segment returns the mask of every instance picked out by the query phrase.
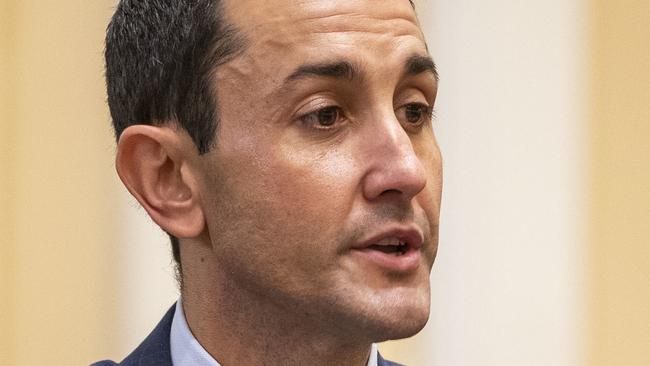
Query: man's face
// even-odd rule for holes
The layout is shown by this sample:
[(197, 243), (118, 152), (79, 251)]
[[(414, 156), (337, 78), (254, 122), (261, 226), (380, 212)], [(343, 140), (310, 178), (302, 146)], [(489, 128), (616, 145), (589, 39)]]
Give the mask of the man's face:
[(441, 160), (430, 119), (438, 85), (430, 67), (426, 45), (411, 6), (407, 0), (363, 1), (235, 1), (226, 3), (226, 18), (242, 32), (249, 42), (245, 53), (217, 70), (216, 77), (220, 118), (216, 148), (202, 158), (201, 197), (218, 272), (234, 286), (252, 296), (318, 323), (322, 331), (346, 331), (374, 341), (411, 336), (423, 327), (429, 315), (429, 273), (436, 254), (441, 188)]

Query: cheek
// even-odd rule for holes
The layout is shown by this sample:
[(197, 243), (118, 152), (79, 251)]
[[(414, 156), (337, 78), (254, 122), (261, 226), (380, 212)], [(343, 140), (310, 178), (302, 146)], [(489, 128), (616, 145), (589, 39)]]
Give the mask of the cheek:
[(296, 229), (302, 229), (313, 235), (320, 235), (327, 239), (333, 237), (343, 226), (352, 207), (357, 190), (355, 165), (348, 155), (332, 151), (312, 154), (304, 151), (286, 153), (284, 149), (279, 149), (274, 155), (263, 178), (266, 182), (264, 189), (265, 196), (275, 200), (276, 209), (284, 212), (287, 218)]
[(415, 142), (414, 147), (417, 154), (424, 167), (427, 177), (427, 190), (432, 195), (431, 198), (438, 202), (440, 201), (440, 196), (442, 188), (442, 158), (440, 149), (434, 137), (432, 136)]
[[(335, 264), (332, 257), (337, 255), (344, 226), (353, 202), (356, 189), (352, 172), (357, 170), (350, 159), (334, 152), (312, 156), (304, 151), (289, 151), (278, 144), (258, 144), (256, 149), (244, 154), (240, 153), (220, 162), (222, 173), (213, 177), (214, 197), (209, 204), (212, 213), (208, 219), (213, 243), (219, 243), (220, 247), (231, 254), (237, 253), (239, 258), (248, 256), (246, 265), (266, 266), (283, 261), (292, 261), (291, 265), (273, 267), (279, 271), (283, 268), (294, 271), (294, 276), (314, 268), (325, 270), (326, 266)], [(262, 146), (278, 146), (278, 148), (263, 149)]]
[(428, 182), (427, 189), (430, 193), (437, 210), (438, 209), (439, 211), (442, 192), (443, 182), (443, 176), (442, 159), (439, 152), (437, 146), (431, 157), (427, 162), (426, 168), (428, 177), (427, 178)]
[(432, 234), (437, 236), (437, 230), (441, 205), (442, 185), (442, 157), (438, 146), (435, 141), (435, 138), (431, 137), (420, 141), (414, 145), (417, 154), (422, 162), (427, 178), (427, 183), (425, 188), (416, 198), (419, 205), (422, 209), (428, 221), (428, 224)]

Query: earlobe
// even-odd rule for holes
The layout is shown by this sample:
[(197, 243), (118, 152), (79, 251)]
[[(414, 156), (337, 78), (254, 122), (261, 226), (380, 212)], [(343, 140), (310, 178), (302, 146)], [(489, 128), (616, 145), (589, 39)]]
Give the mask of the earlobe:
[(204, 228), (204, 214), (200, 203), (197, 184), (189, 159), (194, 150), (191, 140), (188, 136), (183, 136), (173, 128), (142, 125), (133, 125), (124, 130), (119, 139), (116, 160), (116, 168), (120, 178), (128, 190), (144, 208), (152, 219), (165, 231), (179, 238), (190, 238), (199, 236)]

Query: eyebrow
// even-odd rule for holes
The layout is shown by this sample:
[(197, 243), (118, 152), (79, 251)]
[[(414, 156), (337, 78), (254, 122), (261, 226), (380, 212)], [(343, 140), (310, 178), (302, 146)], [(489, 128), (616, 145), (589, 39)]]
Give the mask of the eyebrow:
[(413, 55), (408, 58), (405, 65), (404, 74), (406, 76), (414, 76), (426, 72), (430, 72), (438, 82), (439, 78), (436, 65), (431, 56)]
[[(357, 67), (352, 63), (348, 61), (337, 61), (333, 62), (329, 62), (310, 64), (305, 64), (300, 66), (285, 79), (285, 85), (300, 79), (312, 77), (326, 77), (330, 78), (354, 80), (360, 77), (361, 73)], [(431, 57), (419, 55), (411, 55), (404, 64), (403, 76), (414, 76), (426, 72), (430, 72), (438, 81), (438, 74), (436, 66)]]
[(292, 74), (287, 77), (286, 81), (289, 82), (297, 80), (306, 77), (317, 76), (335, 78), (346, 78), (350, 80), (357, 78), (359, 74), (358, 70), (349, 61), (337, 61), (339, 62), (327, 63), (307, 64), (299, 66)]

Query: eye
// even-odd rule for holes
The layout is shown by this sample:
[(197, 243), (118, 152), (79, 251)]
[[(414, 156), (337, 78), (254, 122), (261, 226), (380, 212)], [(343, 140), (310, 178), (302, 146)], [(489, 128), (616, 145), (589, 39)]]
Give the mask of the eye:
[(307, 114), (300, 117), (300, 121), (306, 125), (319, 129), (329, 129), (336, 124), (339, 120), (343, 118), (343, 113), (341, 108), (336, 106), (328, 106)]
[(401, 107), (396, 110), (396, 115), (399, 121), (404, 124), (419, 126), (431, 119), (432, 110), (429, 106), (421, 103), (410, 103)]

